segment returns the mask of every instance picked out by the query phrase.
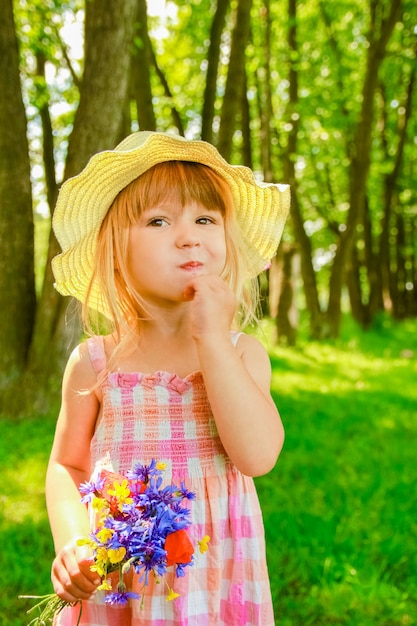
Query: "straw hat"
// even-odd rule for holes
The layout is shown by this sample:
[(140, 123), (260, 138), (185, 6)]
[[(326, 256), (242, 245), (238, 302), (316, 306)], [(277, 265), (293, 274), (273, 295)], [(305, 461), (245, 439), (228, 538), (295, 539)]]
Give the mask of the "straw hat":
[[(253, 276), (258, 275), (276, 253), (290, 205), (290, 191), (288, 185), (260, 183), (256, 181), (251, 170), (246, 167), (229, 165), (211, 144), (196, 140), (187, 140), (182, 137), (157, 132), (141, 131), (128, 136), (113, 150), (104, 151), (94, 155), (80, 174), (66, 181), (61, 188), (53, 217), (53, 228), (63, 252), (51, 260), (55, 279), (55, 287), (61, 294), (73, 296), (83, 303), (93, 271), (97, 238), (102, 221), (118, 193), (130, 182), (156, 164), (172, 160), (198, 162), (207, 165), (227, 181), (231, 188), (236, 214), (249, 254)], [(96, 286), (92, 291), (90, 304), (99, 310), (103, 310), (103, 303)]]

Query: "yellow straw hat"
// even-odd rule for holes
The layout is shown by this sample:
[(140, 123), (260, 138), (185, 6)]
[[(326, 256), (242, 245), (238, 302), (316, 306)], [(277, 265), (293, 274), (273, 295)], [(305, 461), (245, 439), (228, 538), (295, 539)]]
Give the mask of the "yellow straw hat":
[[(113, 150), (104, 151), (94, 155), (80, 174), (66, 181), (61, 188), (53, 217), (53, 229), (63, 252), (52, 260), (56, 288), (61, 294), (73, 296), (83, 303), (93, 271), (98, 233), (103, 220), (118, 193), (129, 183), (154, 165), (169, 161), (189, 161), (207, 165), (230, 184), (237, 219), (251, 259), (252, 276), (256, 276), (262, 271), (275, 254), (281, 237), (290, 206), (290, 191), (288, 185), (257, 182), (251, 170), (247, 167), (229, 165), (212, 145), (206, 142), (157, 132), (141, 131), (129, 135)], [(90, 305), (102, 309), (103, 304), (97, 289), (92, 289)]]

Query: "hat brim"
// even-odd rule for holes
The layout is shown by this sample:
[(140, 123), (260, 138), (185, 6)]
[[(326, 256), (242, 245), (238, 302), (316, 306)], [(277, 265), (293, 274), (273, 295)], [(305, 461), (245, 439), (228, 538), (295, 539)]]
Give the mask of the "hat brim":
[[(66, 181), (61, 188), (53, 217), (53, 229), (62, 250), (52, 261), (56, 289), (62, 294), (72, 296), (84, 302), (93, 271), (98, 233), (104, 218), (118, 193), (133, 180), (158, 163), (169, 161), (188, 161), (201, 163), (208, 166), (220, 175), (230, 186), (237, 218), (248, 253), (252, 276), (258, 275), (275, 254), (281, 238), (290, 205), (290, 190), (288, 185), (257, 182), (250, 168), (228, 164), (213, 146), (209, 143), (161, 133), (143, 131), (131, 134), (113, 150), (104, 151), (93, 156), (80, 174)], [(90, 305), (99, 310), (104, 309), (97, 287), (91, 292)]]

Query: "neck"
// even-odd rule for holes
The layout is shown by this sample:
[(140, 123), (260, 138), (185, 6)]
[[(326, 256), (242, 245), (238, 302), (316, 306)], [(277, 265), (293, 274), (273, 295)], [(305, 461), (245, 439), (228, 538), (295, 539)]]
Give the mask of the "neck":
[(157, 311), (153, 318), (140, 323), (138, 333), (125, 338), (125, 346), (121, 345), (115, 360), (115, 368), (121, 371), (139, 371), (145, 373), (152, 373), (159, 370), (175, 373), (182, 377), (200, 368), (195, 343), (191, 335), (188, 311), (188, 306), (181, 311)]

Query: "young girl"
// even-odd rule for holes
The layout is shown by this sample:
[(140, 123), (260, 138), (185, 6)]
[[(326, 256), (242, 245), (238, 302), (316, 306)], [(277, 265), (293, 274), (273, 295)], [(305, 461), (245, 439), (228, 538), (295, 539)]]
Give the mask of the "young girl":
[[(63, 185), (54, 215), (54, 230), (63, 251), (52, 261), (58, 291), (81, 300), (89, 339), (74, 350), (64, 373), (62, 403), (48, 469), (46, 486), (47, 504), (56, 553), (51, 572), (55, 592), (67, 602), (83, 601), (80, 626), (168, 626), (172, 625), (205, 626), (273, 626), (274, 620), (266, 563), (263, 524), (253, 478), (272, 470), (283, 444), (283, 427), (270, 393), (270, 360), (257, 339), (237, 331), (255, 316), (253, 283), (277, 249), (289, 207), (289, 187), (257, 183), (249, 168), (229, 165), (210, 144), (161, 133), (139, 132), (128, 137), (114, 150), (96, 154), (81, 173)], [(189, 533), (194, 544), (205, 535), (211, 537), (207, 553), (198, 554), (183, 579), (168, 570), (169, 584), (180, 597), (167, 603), (165, 587), (150, 581), (144, 601), (132, 600), (122, 607), (104, 603), (104, 593), (96, 590), (101, 581), (76, 541), (90, 533), (89, 513), (80, 500), (79, 486), (100, 468), (123, 473), (139, 462), (148, 463), (153, 459), (165, 463), (164, 481), (182, 484), (197, 495), (189, 504), (193, 521)], [(79, 607), (66, 607), (54, 622), (62, 626), (77, 625)], [(141, 591), (137, 574), (128, 576), (129, 589)], [(110, 326), (104, 335), (92, 332), (106, 320)], [(90, 313), (98, 312), (93, 325)]]

